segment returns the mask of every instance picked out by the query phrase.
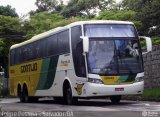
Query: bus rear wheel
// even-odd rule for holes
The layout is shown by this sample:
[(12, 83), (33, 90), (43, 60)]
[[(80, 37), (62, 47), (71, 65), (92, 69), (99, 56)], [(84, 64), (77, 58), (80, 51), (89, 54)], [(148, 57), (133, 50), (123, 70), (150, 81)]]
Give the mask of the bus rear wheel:
[(21, 95), (21, 99), (19, 100), (23, 100), (21, 101), (25, 103), (29, 102), (28, 91), (26, 87), (24, 87)]
[(22, 92), (19, 97), (20, 98), (20, 102), (24, 103), (31, 102), (32, 103), (33, 102), (37, 102), (38, 101), (38, 97), (32, 97), (28, 96), (28, 91), (26, 87), (25, 86)]
[(119, 95), (115, 95), (117, 96), (110, 96), (110, 101), (111, 99), (112, 104), (119, 104), (121, 99), (121, 96)]
[(20, 85), (18, 85), (17, 92), (17, 96), (19, 97), (20, 101), (20, 102), (24, 102), (23, 93)]

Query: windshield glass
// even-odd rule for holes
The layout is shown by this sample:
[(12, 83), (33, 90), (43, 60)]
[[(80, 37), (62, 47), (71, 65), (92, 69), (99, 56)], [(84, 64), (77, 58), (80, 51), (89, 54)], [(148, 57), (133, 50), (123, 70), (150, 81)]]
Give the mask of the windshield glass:
[(85, 32), (85, 36), (90, 37), (136, 37), (136, 33), (135, 28), (133, 25), (127, 24), (87, 24), (89, 25), (84, 25)]
[(115, 39), (97, 38), (90, 38), (89, 45), (89, 51), (87, 55), (88, 65), (88, 69), (89, 73), (105, 75), (127, 74), (129, 73), (131, 73), (129, 74), (142, 72), (143, 69), (142, 64), (142, 56), (140, 51), (138, 39)]

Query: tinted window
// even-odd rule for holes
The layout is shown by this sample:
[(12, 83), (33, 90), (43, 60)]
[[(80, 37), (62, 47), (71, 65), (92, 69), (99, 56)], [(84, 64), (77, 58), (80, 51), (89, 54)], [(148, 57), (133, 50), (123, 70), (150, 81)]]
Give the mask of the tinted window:
[(34, 48), (34, 43), (30, 44), (29, 44), (26, 46), (27, 50), (27, 55), (26, 56), (27, 60), (30, 60), (35, 59), (35, 55), (33, 50)]
[(89, 25), (85, 25), (85, 35), (89, 37), (136, 37), (136, 31), (134, 26), (133, 25), (121, 24), (91, 24)]
[(15, 49), (11, 50), (10, 55), (10, 65), (14, 65), (15, 63), (14, 62), (15, 50), (13, 50)]
[(46, 42), (43, 38), (43, 40), (38, 40), (40, 41), (35, 42), (33, 50), (34, 52), (35, 57), (34, 58), (36, 59), (45, 57), (46, 53), (45, 55), (46, 51)]
[(49, 56), (58, 54), (57, 43), (57, 34), (53, 35), (49, 37), (48, 36), (47, 43), (47, 55)]
[(15, 49), (14, 60), (14, 64), (16, 64), (20, 63), (21, 57), (20, 53), (21, 55), (20, 51), (21, 53), (21, 49), (19, 48), (17, 49)]
[(69, 30), (65, 31), (58, 33), (58, 48), (59, 54), (61, 54), (69, 52)]
[(76, 27), (72, 27), (71, 30), (71, 34), (72, 46), (73, 60), (74, 64), (75, 72), (78, 77), (86, 77), (85, 62), (83, 54), (83, 48), (82, 39), (79, 37), (82, 35), (81, 26), (74, 26)]
[(67, 31), (64, 31), (46, 38), (44, 39), (39, 40), (35, 42), (28, 44), (18, 48), (11, 50), (10, 57), (10, 64), (12, 65), (19, 64), (24, 62), (41, 58), (49, 56), (51, 56), (59, 54), (63, 54), (69, 52), (69, 30), (65, 30)]

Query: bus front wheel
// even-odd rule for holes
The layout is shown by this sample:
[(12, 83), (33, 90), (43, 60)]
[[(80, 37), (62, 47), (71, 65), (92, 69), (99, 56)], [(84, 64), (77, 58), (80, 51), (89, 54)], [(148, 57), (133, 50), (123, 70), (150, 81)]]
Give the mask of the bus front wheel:
[(64, 103), (68, 105), (71, 105), (73, 101), (72, 92), (70, 85), (66, 84), (64, 87)]
[(121, 97), (120, 95), (115, 95), (117, 96), (110, 96), (110, 101), (111, 99), (112, 104), (116, 104), (120, 103)]

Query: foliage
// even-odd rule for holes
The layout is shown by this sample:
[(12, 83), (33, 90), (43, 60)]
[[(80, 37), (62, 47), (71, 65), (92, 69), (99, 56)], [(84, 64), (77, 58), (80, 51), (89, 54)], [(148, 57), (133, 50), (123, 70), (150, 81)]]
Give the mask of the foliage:
[(3, 36), (4, 37), (8, 37), (12, 35), (16, 35), (16, 34), (21, 32), (21, 30), (20, 19), (18, 17), (4, 16), (0, 16), (0, 32), (1, 38)]
[(152, 39), (152, 43), (153, 45), (157, 45), (160, 44), (160, 37), (156, 36), (157, 37), (151, 37)]
[(7, 88), (3, 88), (5, 89), (1, 89), (0, 94), (0, 98), (8, 97), (9, 96), (9, 92)]
[(34, 15), (34, 14), (46, 11), (49, 12), (53, 12), (60, 13), (64, 7), (63, 0), (36, 0), (35, 4), (37, 7), (36, 11), (31, 10), (29, 13), (30, 15)]
[(98, 8), (100, 10), (104, 10), (109, 9), (109, 8), (114, 2), (114, 0), (70, 0), (67, 6), (63, 9), (61, 14), (65, 17), (74, 17), (79, 16), (87, 18), (91, 18), (95, 17), (98, 12)]
[[(141, 21), (143, 25), (143, 30), (142, 28), (143, 35), (145, 35), (156, 36), (156, 35), (160, 36), (160, 9), (159, 11), (160, 5), (160, 1), (158, 0), (123, 0), (122, 5), (123, 3), (123, 8), (128, 10), (129, 9), (133, 10), (137, 13), (136, 16), (137, 20)], [(155, 28), (154, 33), (152, 29), (152, 32), (151, 30), (154, 26)]]
[(39, 13), (34, 14), (36, 15), (31, 16), (31, 19), (30, 20), (25, 22), (24, 25), (24, 29), (27, 33), (25, 37), (27, 39), (31, 38), (33, 36), (38, 34), (49, 30), (57, 27), (64, 26), (68, 24), (82, 19), (78, 18), (74, 18), (64, 19), (64, 17), (53, 12), (50, 13), (46, 12), (41, 12)]
[(96, 19), (103, 20), (118, 20), (129, 21), (127, 20), (131, 21), (134, 20), (135, 14), (137, 14), (133, 11), (129, 10), (123, 10), (121, 11), (103, 11), (99, 13), (101, 14), (97, 17), (96, 18)]
[(0, 16), (0, 66), (4, 66), (3, 67), (5, 70), (6, 73), (7, 68), (9, 48), (12, 47), (10, 46), (16, 43), (21, 42), (22, 36), (22, 34), (25, 32), (22, 32), (22, 27), (20, 21), (21, 20), (17, 17), (5, 16)]
[(134, 22), (134, 23), (139, 31), (142, 29), (142, 22), (137, 20), (136, 17), (136, 12), (131, 10), (119, 10), (121, 11), (117, 10), (119, 11), (104, 11), (100, 12), (100, 15), (94, 19), (103, 20), (117, 20), (126, 21), (130, 21)]
[(0, 15), (6, 16), (17, 17), (18, 17), (18, 14), (16, 13), (14, 8), (13, 8), (9, 5), (5, 6), (0, 6)]
[(160, 88), (154, 88), (152, 89), (146, 89), (144, 90), (143, 97), (148, 97), (155, 98), (159, 98), (160, 96), (160, 91), (159, 93)]
[(121, 4), (122, 4), (122, 8), (128, 10), (133, 10), (139, 12), (140, 11), (142, 7), (145, 7), (143, 5), (145, 4), (145, 0), (123, 0)]
[(40, 12), (47, 11), (51, 11), (56, 9), (57, 4), (58, 4), (56, 0), (36, 0), (35, 6), (36, 5), (38, 8), (39, 13)]

